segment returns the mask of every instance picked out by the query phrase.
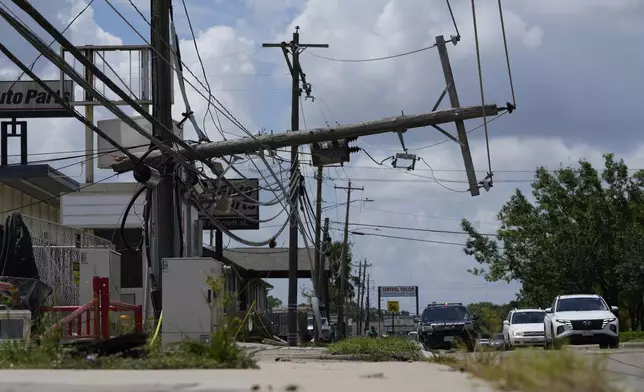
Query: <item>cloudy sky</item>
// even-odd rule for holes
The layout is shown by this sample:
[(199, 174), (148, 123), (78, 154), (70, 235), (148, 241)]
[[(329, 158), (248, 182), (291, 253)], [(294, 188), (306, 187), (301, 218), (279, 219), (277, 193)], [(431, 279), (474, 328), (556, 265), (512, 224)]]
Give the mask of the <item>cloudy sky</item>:
[[(644, 167), (640, 111), (644, 63), (644, 25), (644, 3), (640, 0), (515, 0), (503, 6), (517, 110), (488, 124), (494, 188), (474, 198), (464, 191), (467, 187), (460, 147), (429, 127), (407, 131), (404, 140), (410, 151), (423, 159), (412, 173), (396, 170), (387, 162), (379, 166), (364, 153), (355, 154), (344, 168), (326, 168), (323, 197), (333, 239), (340, 239), (345, 209), (332, 206), (346, 200), (346, 193), (333, 186), (365, 187), (351, 196), (355, 200), (370, 198), (370, 203), (352, 202), (349, 227), (365, 235), (351, 235), (355, 261), (365, 258), (370, 264), (371, 285), (419, 285), (422, 304), (430, 301), (503, 302), (513, 299), (519, 284), (489, 283), (466, 272), (477, 263), (462, 253), (465, 235), (368, 227), (358, 224), (458, 231), (460, 218), (472, 219), (483, 233), (496, 230), (496, 213), (516, 188), (528, 190), (534, 169), (540, 164), (552, 169), (574, 163), (581, 158), (600, 164), (602, 152), (614, 152), (633, 168)], [(295, 26), (301, 27), (301, 43), (329, 43), (329, 49), (307, 49), (300, 58), (316, 100), (303, 100), (302, 127), (313, 128), (430, 111), (445, 85), (436, 49), (381, 61), (358, 61), (394, 55), (433, 45), (436, 36), (456, 34), (445, 0), (185, 0), (212, 93), (250, 131), (284, 132), (290, 125), (290, 80), (280, 49), (260, 48), (263, 42), (289, 41)], [(66, 32), (73, 44), (141, 44), (145, 43), (110, 6), (114, 6), (146, 40), (150, 36), (149, 27), (131, 3), (149, 18), (148, 0), (95, 0)], [(512, 100), (497, 1), (477, 1), (477, 12), (485, 101), (502, 105)], [(471, 4), (468, 0), (451, 0), (462, 41), (448, 46), (462, 106), (481, 104)], [(29, 143), (32, 161), (49, 156), (37, 154), (80, 150), (83, 146), (83, 127), (72, 120), (33, 120)], [(181, 1), (173, 1), (183, 60), (199, 81), (186, 72), (187, 80), (199, 88), (197, 93), (188, 86), (190, 103), (200, 121), (206, 110), (204, 79)], [(87, 0), (35, 0), (31, 3), (62, 30), (87, 4)], [(361, 138), (357, 144), (379, 162), (403, 150), (395, 133)], [(484, 132), (481, 119), (468, 121), (470, 144), (479, 179), (488, 171)], [(29, 65), (38, 53), (4, 23), (0, 27), (3, 42)], [(127, 85), (138, 92), (138, 74), (128, 72), (129, 62), (122, 54), (108, 59)], [(236, 233), (252, 240), (267, 239), (286, 217), (282, 215), (259, 231)], [(0, 76), (7, 81), (17, 76), (17, 68), (0, 57)], [(42, 58), (34, 69), (44, 78), (57, 78), (57, 72)], [(222, 119), (226, 138), (243, 137), (243, 131)], [(286, 282), (270, 280), (275, 286), (273, 294), (286, 302)], [(314, 195), (313, 169), (307, 165), (302, 167), (310, 194)], [(271, 176), (258, 160), (259, 173), (248, 163), (239, 167), (256, 176)], [(173, 113), (178, 120), (185, 108), (176, 87)], [(213, 141), (223, 139), (209, 118), (204, 127)], [(82, 165), (74, 165), (64, 171), (82, 183)], [(97, 179), (112, 175), (109, 170), (97, 170)], [(280, 210), (262, 210), (263, 218), (271, 217)], [(29, 17), (12, 7), (18, 16), (29, 24)], [(277, 245), (287, 245), (287, 236), (281, 235)], [(194, 138), (194, 131), (188, 126), (185, 137)], [(401, 303), (411, 311), (414, 300)], [(99, 111), (99, 119), (114, 117)], [(267, 193), (260, 196), (268, 201), (273, 194)], [(48, 42), (52, 39), (33, 27)], [(454, 133), (454, 125), (444, 126)]]

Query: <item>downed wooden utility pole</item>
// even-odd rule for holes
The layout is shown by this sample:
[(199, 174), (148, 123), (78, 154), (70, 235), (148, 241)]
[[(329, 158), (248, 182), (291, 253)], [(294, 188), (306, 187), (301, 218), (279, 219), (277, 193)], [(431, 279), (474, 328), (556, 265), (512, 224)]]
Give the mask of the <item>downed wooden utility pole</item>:
[[(484, 106), (474, 106), (442, 110), (416, 115), (405, 115), (377, 120), (333, 127), (294, 131), (271, 135), (261, 135), (231, 140), (206, 143), (194, 146), (194, 151), (189, 151), (183, 148), (179, 148), (175, 151), (189, 160), (195, 160), (201, 157), (214, 158), (238, 154), (252, 153), (264, 149), (275, 149), (298, 145), (379, 134), (457, 121), (463, 121), (482, 117), (484, 111), (486, 116), (494, 116), (507, 109), (493, 104)], [(112, 169), (119, 174), (133, 169), (133, 162), (126, 158), (112, 165)], [(144, 162), (151, 165), (157, 164), (164, 155), (156, 150), (145, 158)], [(140, 157), (143, 153), (135, 155)]]

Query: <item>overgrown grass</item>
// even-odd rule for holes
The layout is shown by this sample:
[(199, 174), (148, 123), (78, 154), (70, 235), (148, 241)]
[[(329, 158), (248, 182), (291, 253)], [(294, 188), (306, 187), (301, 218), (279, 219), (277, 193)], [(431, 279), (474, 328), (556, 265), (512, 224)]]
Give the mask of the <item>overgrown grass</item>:
[[(195, 368), (199, 369), (228, 368), (257, 368), (257, 363), (245, 350), (237, 345), (236, 339), (241, 321), (232, 315), (218, 317), (218, 325), (223, 326), (212, 331), (208, 342), (184, 341), (163, 347), (157, 342), (151, 346), (149, 341), (145, 347), (132, 352), (107, 356), (99, 356), (82, 352), (62, 343), (60, 330), (46, 332), (42, 338), (26, 346), (23, 342), (13, 342), (0, 345), (0, 368), (5, 369), (168, 369)], [(208, 278), (208, 283), (215, 292), (221, 292), (221, 282), (216, 279)], [(219, 297), (221, 302), (214, 305), (224, 309), (231, 299), (225, 294)], [(129, 329), (126, 325), (114, 324), (112, 332), (125, 332), (122, 328)], [(36, 331), (34, 338), (41, 335)], [(46, 325), (52, 325), (49, 321)]]
[(397, 361), (422, 360), (423, 358), (420, 352), (420, 346), (414, 341), (407, 338), (389, 337), (384, 338), (354, 337), (337, 342), (328, 346), (328, 352), (333, 355), (349, 355), (361, 360), (377, 362), (382, 361)]
[(644, 331), (620, 331), (620, 341), (623, 342), (644, 342)]
[(91, 355), (81, 355), (52, 342), (41, 342), (41, 345), (33, 345), (28, 348), (14, 343), (0, 346), (0, 369), (7, 369), (161, 369), (210, 368), (257, 368), (257, 363), (241, 349), (235, 346), (225, 349), (215, 343), (183, 342), (171, 348), (159, 349), (145, 349), (135, 357), (123, 355), (99, 356)]
[(466, 371), (489, 382), (500, 390), (530, 392), (544, 391), (555, 392), (616, 392), (622, 390), (611, 381), (610, 374), (606, 371), (604, 362), (602, 357), (596, 357), (580, 356), (571, 351), (565, 350), (551, 352), (534, 349), (522, 349), (511, 352), (479, 352), (467, 355), (462, 358), (445, 355), (438, 355), (434, 361), (440, 363), (446, 364), (462, 371)]

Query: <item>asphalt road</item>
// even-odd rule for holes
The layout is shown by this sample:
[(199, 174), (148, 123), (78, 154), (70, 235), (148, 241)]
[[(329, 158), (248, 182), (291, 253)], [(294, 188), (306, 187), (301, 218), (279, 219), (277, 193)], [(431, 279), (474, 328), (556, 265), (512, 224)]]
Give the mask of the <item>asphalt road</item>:
[(607, 370), (614, 376), (616, 381), (630, 391), (639, 392), (644, 392), (644, 348), (622, 348), (614, 350), (600, 350), (594, 347), (590, 348), (583, 348), (579, 347), (574, 350), (581, 355), (588, 356), (607, 355), (606, 364)]

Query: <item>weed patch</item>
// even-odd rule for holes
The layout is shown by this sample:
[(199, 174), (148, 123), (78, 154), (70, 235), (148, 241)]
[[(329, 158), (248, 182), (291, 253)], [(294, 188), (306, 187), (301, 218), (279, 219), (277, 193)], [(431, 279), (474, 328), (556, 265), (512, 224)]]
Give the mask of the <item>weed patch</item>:
[(620, 331), (620, 341), (623, 342), (644, 342), (644, 331)]
[(423, 359), (421, 354), (419, 345), (414, 341), (407, 338), (388, 337), (384, 338), (356, 337), (343, 340), (335, 343), (328, 346), (329, 353), (333, 355), (349, 355), (357, 357), (361, 360), (377, 362), (382, 361), (400, 361), (419, 360)]
[(546, 391), (553, 392), (615, 392), (622, 391), (612, 381), (610, 375), (607, 371), (602, 357), (596, 357), (590, 358), (577, 355), (573, 352), (566, 350), (555, 351), (551, 352), (532, 349), (527, 349), (510, 352), (479, 352), (467, 355), (462, 359), (445, 355), (435, 357), (434, 362), (442, 363), (470, 373), (491, 383), (500, 390), (528, 392)]
[[(186, 340), (162, 347), (159, 340), (147, 343), (144, 348), (135, 349), (118, 354), (106, 356), (96, 355), (82, 350), (77, 346), (62, 344), (62, 329), (51, 330), (38, 340), (39, 333), (35, 333), (30, 344), (26, 346), (24, 342), (11, 342), (0, 344), (0, 368), (5, 369), (182, 369), (257, 368), (256, 361), (242, 348), (237, 344), (236, 339), (240, 329), (240, 320), (234, 316), (218, 312), (217, 324), (223, 326), (211, 332), (208, 342), (202, 342)], [(208, 277), (207, 281), (215, 293), (222, 292), (222, 279)], [(217, 306), (221, 309), (226, 309), (231, 299), (224, 293), (213, 306)], [(123, 322), (120, 332), (127, 332), (127, 326)], [(45, 325), (52, 325), (54, 320), (49, 320)]]

